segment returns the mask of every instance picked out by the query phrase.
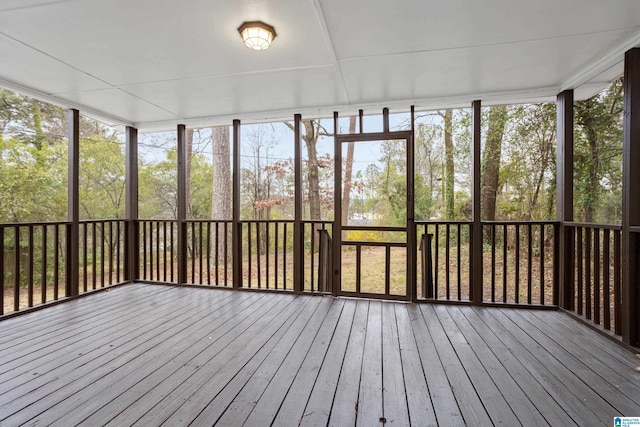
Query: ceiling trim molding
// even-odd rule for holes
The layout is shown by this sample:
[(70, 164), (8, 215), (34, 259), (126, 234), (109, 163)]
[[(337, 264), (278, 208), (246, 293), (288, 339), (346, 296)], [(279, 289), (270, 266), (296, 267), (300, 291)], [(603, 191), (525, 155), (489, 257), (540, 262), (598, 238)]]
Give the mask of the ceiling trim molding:
[(588, 65), (565, 81), (561, 86), (560, 91), (571, 89), (575, 89), (584, 84), (592, 80), (624, 59), (625, 52), (634, 47), (640, 45), (640, 31), (632, 37), (612, 49), (609, 50), (607, 54), (594, 62)]
[(133, 126), (132, 122), (116, 116), (91, 108), (78, 104), (38, 91), (8, 80), (0, 78), (0, 86), (9, 90), (67, 109), (71, 108), (76, 109), (83, 115), (99, 121), (110, 126)]
[(473, 100), (481, 99), (483, 106), (506, 104), (515, 104), (549, 102), (555, 102), (556, 96), (560, 91), (558, 86), (530, 90), (473, 94), (451, 97), (397, 100), (357, 104), (334, 105), (293, 110), (279, 110), (248, 113), (239, 115), (230, 115), (184, 119), (179, 123), (175, 121), (143, 122), (134, 124), (139, 130), (148, 132), (172, 130), (178, 124), (183, 124), (189, 128), (193, 128), (231, 125), (234, 120), (238, 119), (245, 123), (263, 123), (293, 120), (294, 114), (301, 114), (304, 119), (330, 118), (336, 110), (340, 115), (356, 115), (361, 108), (367, 115), (373, 112), (382, 114), (382, 108), (389, 108), (391, 112), (409, 111), (412, 104), (418, 111), (423, 111), (450, 108), (469, 108)]

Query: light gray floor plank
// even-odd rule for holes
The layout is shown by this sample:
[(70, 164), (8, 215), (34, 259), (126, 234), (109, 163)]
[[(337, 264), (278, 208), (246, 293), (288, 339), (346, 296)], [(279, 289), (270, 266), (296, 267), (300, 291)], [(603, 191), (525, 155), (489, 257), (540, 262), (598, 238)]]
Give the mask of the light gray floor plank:
[(275, 293), (242, 292), (139, 284), (127, 285), (0, 322), (0, 425), (137, 425), (154, 426), (329, 425), (336, 426), (429, 425), (596, 425), (610, 422), (613, 415), (635, 416), (640, 409), (640, 376), (632, 369), (640, 363), (633, 354), (563, 313), (469, 306), (414, 304)]

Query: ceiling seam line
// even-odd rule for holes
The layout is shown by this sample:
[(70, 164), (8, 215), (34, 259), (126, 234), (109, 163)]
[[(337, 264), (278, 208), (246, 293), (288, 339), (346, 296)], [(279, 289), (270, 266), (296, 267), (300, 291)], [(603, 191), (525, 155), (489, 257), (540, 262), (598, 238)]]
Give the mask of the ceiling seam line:
[(318, 20), (320, 25), (323, 37), (325, 40), (325, 44), (327, 44), (339, 79), (341, 88), (345, 97), (347, 104), (351, 104), (347, 88), (340, 63), (337, 57), (334, 44), (330, 34), (322, 6), (319, 0), (311, 0)]
[(174, 82), (199, 80), (204, 79), (222, 79), (235, 76), (247, 76), (264, 74), (268, 74), (291, 71), (301, 71), (328, 68), (332, 68), (335, 64), (326, 64), (324, 65), (319, 65), (296, 67), (291, 67), (259, 71), (251, 71), (235, 73), (217, 74), (206, 75), (193, 77), (168, 79), (148, 81), (143, 81), (117, 84), (113, 84), (113, 88), (119, 88), (138, 85), (149, 84), (171, 83)]
[(92, 78), (113, 88), (114, 88), (114, 85), (100, 78), (78, 68), (66, 62), (43, 51), (29, 44), (10, 35), (0, 31), (0, 34), (24, 46), (57, 62), (73, 69), (74, 70)]
[(590, 32), (563, 36), (536, 38), (532, 39), (504, 42), (470, 45), (432, 49), (428, 49), (408, 51), (357, 56), (348, 56), (343, 58), (339, 58), (338, 61), (344, 61), (364, 59), (375, 58), (381, 58), (391, 56), (396, 56), (416, 54), (452, 51), (488, 47), (493, 47), (532, 43), (542, 41), (550, 41), (584, 36), (598, 34), (603, 34), (634, 30), (640, 29), (640, 26), (636, 26), (632, 27), (627, 27), (615, 30), (611, 30), (596, 32)]

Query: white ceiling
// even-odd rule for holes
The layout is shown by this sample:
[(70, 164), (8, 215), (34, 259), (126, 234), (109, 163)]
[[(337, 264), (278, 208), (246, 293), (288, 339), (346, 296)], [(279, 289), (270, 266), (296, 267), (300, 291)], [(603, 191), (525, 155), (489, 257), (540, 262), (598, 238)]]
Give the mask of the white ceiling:
[[(564, 89), (574, 88), (578, 97), (589, 96), (622, 73), (623, 52), (640, 43), (640, 0), (201, 0), (0, 0), (0, 85), (68, 107), (117, 125), (132, 125), (142, 129), (168, 129), (179, 123), (195, 126), (229, 123), (234, 118), (249, 121), (288, 119), (296, 112), (308, 117), (326, 116), (333, 112), (352, 113), (361, 108), (377, 114), (383, 106), (403, 111), (413, 104), (419, 109), (465, 106), (479, 98), (484, 104), (548, 100)], [(261, 20), (275, 27), (278, 35), (269, 51), (255, 52), (244, 47), (236, 28), (244, 21)]]

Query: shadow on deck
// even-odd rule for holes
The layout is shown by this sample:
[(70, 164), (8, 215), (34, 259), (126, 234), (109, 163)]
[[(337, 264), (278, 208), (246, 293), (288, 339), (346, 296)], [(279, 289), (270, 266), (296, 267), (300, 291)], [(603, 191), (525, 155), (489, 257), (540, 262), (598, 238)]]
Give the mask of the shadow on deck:
[(0, 425), (40, 424), (53, 425), (249, 425), (464, 425), (611, 425), (614, 416), (640, 416), (640, 373), (634, 372), (640, 361), (633, 354), (562, 312), (446, 305), (412, 304), (271, 293), (238, 292), (136, 284), (128, 285), (0, 322)]

